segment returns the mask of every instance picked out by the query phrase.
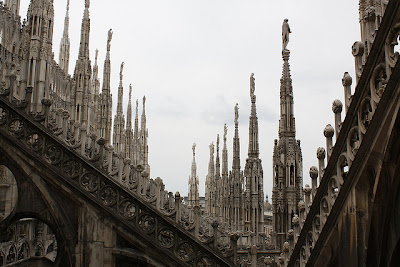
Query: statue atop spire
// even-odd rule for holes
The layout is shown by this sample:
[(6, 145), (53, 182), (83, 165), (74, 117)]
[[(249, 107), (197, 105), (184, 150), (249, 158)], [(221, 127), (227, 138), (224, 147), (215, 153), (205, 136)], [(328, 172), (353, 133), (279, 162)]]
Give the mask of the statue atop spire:
[[(89, 8), (90, 6), (90, 0), (85, 0), (85, 8)], [(69, 0), (68, 3), (69, 5)]]
[(254, 96), (255, 88), (255, 82), (254, 73), (252, 73), (250, 77), (250, 96), (252, 97)]
[(224, 137), (223, 135), (224, 144), (226, 144), (227, 136), (228, 127), (227, 126), (225, 122), (224, 127)]
[(124, 80), (123, 79), (123, 74), (124, 62), (122, 62), (120, 68), (120, 81)]
[(195, 155), (196, 143), (193, 143), (192, 147), (193, 153), (193, 157), (195, 157)]
[(287, 46), (289, 41), (289, 35), (291, 32), (288, 22), (288, 19), (284, 19), (284, 21), (282, 27), (282, 51), (283, 51), (287, 50)]
[(112, 36), (113, 36), (113, 32), (111, 28), (108, 32), (107, 48), (107, 51), (110, 51)]
[(239, 123), (238, 122), (239, 116), (239, 112), (238, 103), (236, 103), (235, 108), (235, 124)]

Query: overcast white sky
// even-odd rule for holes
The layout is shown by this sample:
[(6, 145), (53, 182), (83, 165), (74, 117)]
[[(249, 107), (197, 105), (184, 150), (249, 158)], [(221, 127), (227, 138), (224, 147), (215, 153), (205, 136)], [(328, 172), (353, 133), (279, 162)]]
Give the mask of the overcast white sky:
[[(228, 152), (229, 170), (232, 163), (232, 145), (234, 113), (234, 105), (238, 102), (240, 117), (241, 164), (244, 168), (248, 144), (248, 123), (250, 111), (249, 76), (254, 71), (256, 80), (257, 107), (259, 120), (260, 156), (263, 162), (264, 176), (264, 190), (271, 198), (272, 184), (272, 152), (274, 139), (278, 138), (279, 100), (279, 90), (282, 67), (281, 48), (281, 27), (284, 18), (288, 18), (292, 32), (288, 47), (291, 51), (291, 71), (293, 82), (297, 135), (302, 147), (304, 184), (310, 184), (308, 171), (311, 165), (317, 165), (316, 150), (319, 146), (325, 146), (325, 139), (322, 132), (327, 123), (333, 124), (332, 101), (337, 98), (343, 100), (342, 75), (347, 70), (354, 78), (354, 61), (351, 51), (352, 43), (360, 39), (358, 19), (358, 0), (289, 0), (283, 1), (261, 0), (150, 0), (142, 1), (112, 0), (92, 0), (90, 10), (91, 26), (90, 52), (93, 65), (95, 49), (99, 48), (99, 67), (101, 83), (108, 29), (112, 28), (114, 32), (111, 49), (112, 71), (111, 83), (115, 111), (116, 107), (120, 64), (124, 60), (124, 112), (127, 106), (129, 82), (133, 84), (133, 97), (141, 99), (145, 94), (147, 99), (146, 109), (149, 134), (149, 160), (152, 178), (162, 177), (167, 190), (187, 195), (188, 187), (187, 183), (191, 168), (193, 142), (197, 143), (196, 157), (200, 184), (200, 195), (204, 195), (204, 185), (209, 159), (209, 144), (216, 141), (216, 134), (222, 135), (224, 123), (228, 124)], [(73, 73), (79, 47), (81, 22), (85, 0), (70, 0), (70, 36), (71, 42), (70, 73)], [(58, 62), (59, 45), (62, 34), (67, 0), (55, 0), (54, 56)], [(21, 16), (25, 19), (29, 0), (21, 0)]]

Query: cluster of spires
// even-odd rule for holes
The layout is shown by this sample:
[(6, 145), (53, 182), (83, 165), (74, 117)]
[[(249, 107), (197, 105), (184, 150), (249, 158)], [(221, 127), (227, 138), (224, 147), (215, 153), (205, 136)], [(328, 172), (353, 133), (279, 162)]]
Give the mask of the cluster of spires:
[[(235, 117), (234, 121), (235, 127), (235, 131), (233, 139), (233, 153), (232, 170), (228, 172), (227, 125), (224, 125), (222, 156), (222, 171), (221, 173), (220, 152), (220, 137), (217, 135), (216, 147), (213, 142), (210, 145), (210, 158), (206, 183), (205, 210), (206, 214), (210, 220), (216, 220), (221, 224), (233, 231), (252, 232), (256, 234), (263, 232), (264, 215), (263, 176), (261, 161), (259, 157), (258, 128), (258, 121), (256, 109), (255, 82), (254, 74), (251, 74), (250, 81), (250, 95), (252, 104), (249, 127), (249, 142), (248, 155), (244, 170), (241, 170), (240, 159), (239, 118), (239, 109), (237, 103), (234, 109)], [(199, 205), (198, 180), (195, 158), (193, 153), (192, 173), (189, 179), (189, 191), (188, 202), (189, 206)]]

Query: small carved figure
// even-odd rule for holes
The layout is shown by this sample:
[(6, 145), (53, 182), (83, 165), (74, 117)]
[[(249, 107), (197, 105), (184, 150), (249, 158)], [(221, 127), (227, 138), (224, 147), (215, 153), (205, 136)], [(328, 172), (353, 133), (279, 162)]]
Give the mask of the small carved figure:
[(123, 78), (123, 75), (122, 72), (123, 74), (124, 62), (122, 62), (120, 68), (120, 78), (121, 82)]
[(255, 88), (255, 82), (254, 73), (252, 73), (250, 77), (250, 96), (252, 97), (254, 96)]
[(108, 32), (108, 37), (107, 46), (107, 50), (110, 51), (111, 42), (113, 34), (113, 32), (111, 28)]
[(224, 141), (226, 144), (227, 136), (227, 132), (228, 128), (226, 124), (224, 126)]
[(282, 50), (285, 51), (289, 41), (289, 35), (291, 32), (288, 22), (288, 19), (284, 19), (284, 21), (282, 27)]
[(193, 153), (193, 157), (195, 154), (196, 144), (195, 142), (192, 146)]
[(235, 108), (235, 123), (237, 123), (239, 118), (239, 112), (238, 103), (236, 103)]

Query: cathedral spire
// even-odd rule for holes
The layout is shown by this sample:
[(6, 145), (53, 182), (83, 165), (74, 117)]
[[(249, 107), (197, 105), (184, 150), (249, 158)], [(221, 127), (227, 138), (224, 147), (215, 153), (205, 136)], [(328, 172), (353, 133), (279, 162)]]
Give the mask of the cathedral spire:
[(222, 157), (222, 175), (223, 177), (228, 175), (228, 160), (227, 143), (227, 126), (225, 123), (224, 128), (223, 144)]
[(65, 16), (64, 27), (63, 36), (60, 43), (59, 62), (60, 68), (64, 70), (66, 74), (68, 74), (69, 68), (70, 47), (69, 30), (69, 0), (67, 0), (66, 14)]
[(219, 147), (220, 141), (219, 134), (217, 135), (216, 152), (217, 152), (216, 156), (215, 177), (216, 180), (220, 179), (221, 174), (220, 173), (220, 162), (219, 151)]
[(235, 111), (235, 131), (233, 141), (233, 158), (232, 169), (235, 170), (240, 170), (240, 143), (238, 126), (239, 114), (239, 110), (237, 102), (234, 109)]
[(279, 127), (279, 137), (287, 136), (288, 137), (295, 137), (295, 122), (293, 104), (293, 94), (292, 81), (290, 71), (289, 59), (290, 55), (290, 51), (286, 49), (282, 51), (283, 64), (282, 77), (280, 81), (280, 114), (281, 112)]
[(89, 44), (90, 24), (89, 10), (90, 4), (90, 0), (85, 0), (85, 6), (84, 15), (82, 20), (81, 31), (81, 36), (79, 52), (79, 58), (82, 58), (89, 59)]
[(192, 147), (193, 153), (193, 159), (191, 167), (191, 175), (189, 178), (189, 185), (188, 204), (191, 206), (199, 205), (199, 195), (198, 188), (199, 182), (197, 174), (197, 168), (195, 158), (195, 152), (196, 144), (194, 143)]
[(255, 82), (254, 73), (252, 73), (250, 77), (250, 86), (251, 108), (251, 112), (249, 126), (249, 141), (248, 156), (251, 158), (258, 158), (259, 154), (258, 132), (258, 121), (256, 109), (256, 95), (254, 94), (255, 90)]

